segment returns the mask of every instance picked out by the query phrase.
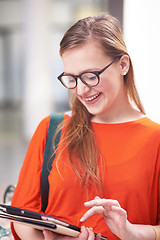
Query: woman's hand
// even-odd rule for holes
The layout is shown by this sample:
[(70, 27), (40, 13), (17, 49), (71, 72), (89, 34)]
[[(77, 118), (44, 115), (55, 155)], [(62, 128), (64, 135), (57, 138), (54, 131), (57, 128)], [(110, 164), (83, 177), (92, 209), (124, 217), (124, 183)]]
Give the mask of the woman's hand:
[(127, 239), (127, 233), (130, 227), (130, 224), (127, 219), (127, 214), (125, 210), (121, 208), (119, 203), (117, 202), (119, 201), (108, 199), (102, 199), (98, 197), (95, 197), (95, 199), (87, 202), (86, 201), (84, 205), (87, 207), (91, 207), (83, 216), (80, 221), (83, 222), (95, 214), (103, 214), (105, 221), (108, 226), (112, 232), (113, 233), (121, 239)]
[[(81, 229), (81, 233), (80, 233), (79, 237), (74, 238), (74, 237), (65, 236), (58, 234), (56, 234), (50, 231), (46, 230), (43, 231), (44, 236), (44, 240), (95, 240), (95, 236), (93, 232), (93, 229), (89, 228), (85, 228), (84, 225)], [(96, 240), (100, 240), (101, 235), (97, 233)]]

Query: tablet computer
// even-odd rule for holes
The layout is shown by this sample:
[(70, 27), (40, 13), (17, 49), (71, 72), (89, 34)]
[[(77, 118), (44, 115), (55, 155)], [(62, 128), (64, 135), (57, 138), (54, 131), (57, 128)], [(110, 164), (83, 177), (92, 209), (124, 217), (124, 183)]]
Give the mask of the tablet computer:
[[(0, 218), (2, 218), (12, 222), (16, 222), (22, 224), (30, 226), (36, 229), (42, 230), (46, 229), (52, 231), (56, 233), (73, 237), (78, 237), (80, 233), (80, 228), (76, 226), (60, 220), (52, 216), (47, 215), (27, 210), (10, 206), (11, 205), (0, 204)], [(101, 236), (101, 240), (107, 239), (107, 237)]]

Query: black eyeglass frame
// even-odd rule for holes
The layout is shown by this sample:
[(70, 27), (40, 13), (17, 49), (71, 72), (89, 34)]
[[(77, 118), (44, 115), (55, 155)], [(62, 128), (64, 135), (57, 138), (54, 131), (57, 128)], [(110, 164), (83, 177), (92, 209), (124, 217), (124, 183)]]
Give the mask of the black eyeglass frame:
[[(79, 78), (86, 86), (90, 87), (94, 87), (98, 85), (100, 81), (99, 75), (102, 73), (108, 68), (115, 62), (119, 59), (120, 59), (121, 56), (120, 56), (116, 58), (110, 63), (102, 69), (99, 71), (92, 71), (84, 72), (79, 75), (66, 74), (66, 75), (64, 73), (64, 72), (57, 77), (60, 82), (61, 82), (63, 86), (69, 89), (73, 89), (77, 87), (77, 78)], [(94, 85), (90, 85), (85, 82), (81, 76), (85, 74), (86, 73), (91, 73), (96, 75), (98, 80), (98, 82)], [(62, 76), (70, 76), (74, 78), (75, 79), (75, 83), (76, 83), (75, 87), (69, 88), (64, 84), (61, 78), (64, 77)]]

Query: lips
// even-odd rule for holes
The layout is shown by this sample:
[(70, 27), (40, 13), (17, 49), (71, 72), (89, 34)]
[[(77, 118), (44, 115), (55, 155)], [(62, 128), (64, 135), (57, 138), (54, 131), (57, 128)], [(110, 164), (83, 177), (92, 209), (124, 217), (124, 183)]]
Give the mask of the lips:
[(90, 97), (85, 97), (85, 101), (87, 102), (91, 102), (98, 98), (99, 97), (101, 93), (99, 93)]

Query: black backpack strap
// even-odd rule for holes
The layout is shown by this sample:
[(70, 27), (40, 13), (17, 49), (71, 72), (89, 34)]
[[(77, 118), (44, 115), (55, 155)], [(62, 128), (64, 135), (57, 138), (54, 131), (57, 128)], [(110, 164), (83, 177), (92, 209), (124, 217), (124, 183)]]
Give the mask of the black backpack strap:
[[(48, 203), (49, 186), (48, 177), (52, 168), (52, 163), (55, 157), (55, 154), (53, 154), (53, 137), (57, 128), (59, 124), (63, 121), (64, 115), (60, 114), (51, 114), (49, 126), (48, 130), (46, 143), (44, 153), (42, 169), (41, 178), (41, 209), (44, 213), (47, 207)], [(55, 142), (55, 146), (57, 146), (60, 140), (61, 132), (61, 130), (56, 137)]]

